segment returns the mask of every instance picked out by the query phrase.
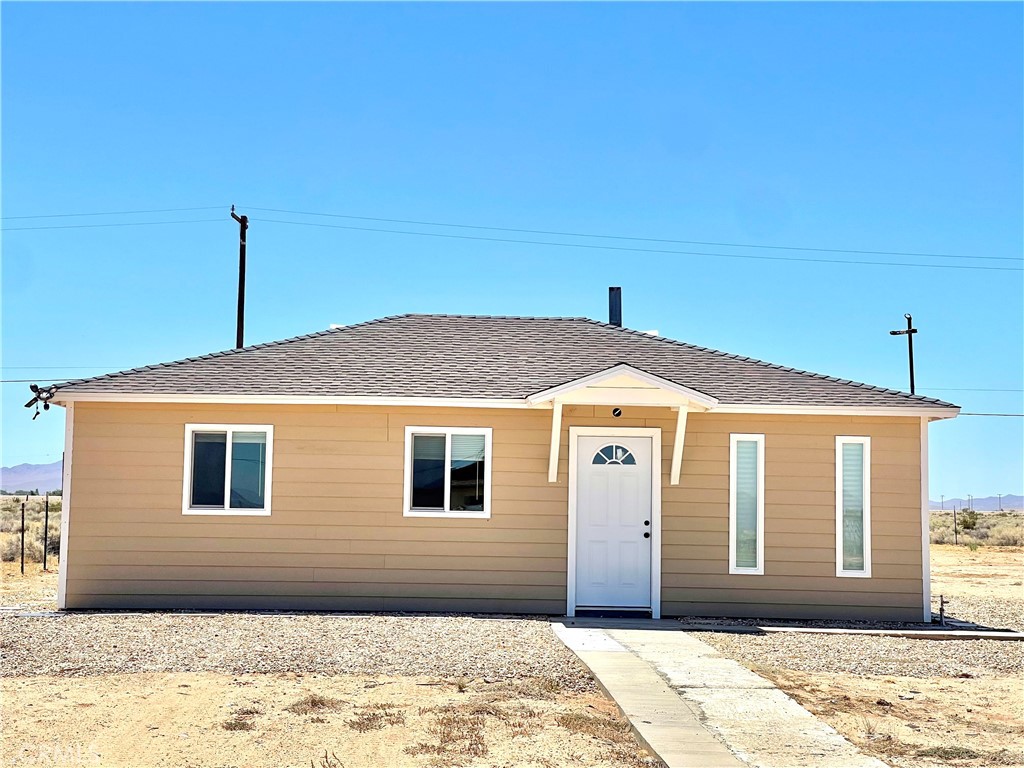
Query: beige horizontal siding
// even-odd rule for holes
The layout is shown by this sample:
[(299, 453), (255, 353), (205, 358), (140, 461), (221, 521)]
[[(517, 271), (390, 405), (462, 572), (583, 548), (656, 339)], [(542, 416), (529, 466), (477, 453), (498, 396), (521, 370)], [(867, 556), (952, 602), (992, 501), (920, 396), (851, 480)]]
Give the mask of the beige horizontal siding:
[(785, 602), (773, 603), (760, 600), (755, 602), (690, 602), (676, 601), (663, 603), (664, 614), (676, 616), (756, 618), (787, 618), (811, 620), (827, 620), (841, 617), (851, 620), (877, 620), (881, 617), (894, 621), (920, 622), (922, 614), (922, 607), (919, 601), (904, 606), (880, 605), (852, 605), (846, 602), (796, 602), (788, 598)]
[[(603, 407), (565, 407), (557, 484), (547, 483), (550, 410), (388, 408), (343, 406), (276, 406), (80, 403), (75, 409), (67, 607), (401, 610), (439, 610), (562, 613), (566, 605), (568, 426), (649, 426), (663, 429), (663, 610), (666, 614), (804, 616), (918, 617), (921, 603), (918, 420), (905, 418), (789, 417), (693, 414), (689, 417), (681, 486), (667, 485), (676, 415), (667, 409), (630, 408), (617, 420)], [(181, 515), (185, 423), (250, 423), (274, 425), (273, 515), (266, 517)], [(405, 517), (401, 514), (405, 426), (492, 426), (492, 517), (488, 521)], [(872, 435), (873, 579), (835, 578), (834, 440), (837, 434)], [(765, 576), (728, 575), (728, 448), (730, 431), (766, 434)]]
[[(692, 414), (688, 420), (682, 485), (663, 489), (663, 599), (665, 612), (692, 615), (718, 615), (820, 617), (832, 615), (920, 619), (922, 607), (919, 420), (913, 419), (874, 419), (814, 417), (753, 417)], [(872, 579), (835, 577), (835, 437), (839, 435), (869, 435), (872, 440)], [(732, 432), (765, 434), (765, 575), (728, 575), (729, 436)], [(671, 452), (670, 438), (663, 449)]]

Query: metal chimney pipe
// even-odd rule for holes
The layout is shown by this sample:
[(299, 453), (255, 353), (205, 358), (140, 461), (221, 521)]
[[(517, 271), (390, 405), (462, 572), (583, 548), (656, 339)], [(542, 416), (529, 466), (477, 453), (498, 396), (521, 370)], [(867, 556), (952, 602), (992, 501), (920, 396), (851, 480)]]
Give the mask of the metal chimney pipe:
[(609, 287), (609, 324), (621, 327), (622, 321), (621, 287)]

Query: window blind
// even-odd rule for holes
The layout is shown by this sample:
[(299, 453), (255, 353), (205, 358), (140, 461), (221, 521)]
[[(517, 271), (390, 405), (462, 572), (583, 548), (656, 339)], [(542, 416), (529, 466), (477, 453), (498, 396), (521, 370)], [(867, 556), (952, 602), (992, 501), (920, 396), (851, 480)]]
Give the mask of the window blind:
[(860, 443), (843, 443), (841, 456), (842, 468), (842, 566), (844, 570), (856, 571), (864, 568), (864, 445)]
[(736, 442), (736, 518), (735, 537), (736, 567), (747, 568), (757, 568), (758, 535), (757, 524), (758, 494), (762, 491), (758, 486), (758, 442), (750, 440), (741, 440)]

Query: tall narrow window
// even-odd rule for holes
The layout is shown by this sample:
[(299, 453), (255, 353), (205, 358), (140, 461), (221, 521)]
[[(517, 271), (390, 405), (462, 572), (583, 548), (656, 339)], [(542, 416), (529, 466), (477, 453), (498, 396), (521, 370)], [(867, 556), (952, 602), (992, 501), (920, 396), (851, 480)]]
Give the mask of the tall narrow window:
[(729, 572), (733, 574), (763, 574), (764, 477), (764, 434), (731, 434), (730, 442)]
[(454, 428), (406, 427), (406, 479), (404, 512), (405, 516), (486, 518), (490, 516), (490, 456), (491, 430), (487, 428)]
[(185, 431), (185, 463), (183, 501), (183, 514), (245, 514), (270, 515), (271, 450), (273, 427), (268, 425), (208, 425), (188, 424)]
[(836, 522), (837, 576), (869, 577), (871, 568), (870, 527), (870, 437), (838, 436), (836, 440)]

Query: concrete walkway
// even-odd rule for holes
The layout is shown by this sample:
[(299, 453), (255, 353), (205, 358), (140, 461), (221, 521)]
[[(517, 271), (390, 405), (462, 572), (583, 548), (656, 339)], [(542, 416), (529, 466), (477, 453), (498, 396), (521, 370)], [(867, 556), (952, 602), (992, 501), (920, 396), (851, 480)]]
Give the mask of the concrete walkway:
[(887, 768), (883, 762), (864, 754), (829, 726), (812, 715), (766, 679), (718, 653), (714, 648), (679, 630), (677, 622), (659, 621), (573, 620), (552, 624), (556, 634), (582, 661), (629, 720), (639, 740), (671, 768), (803, 768)]

